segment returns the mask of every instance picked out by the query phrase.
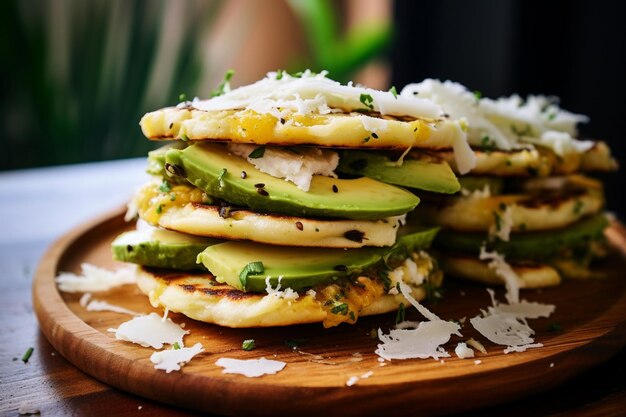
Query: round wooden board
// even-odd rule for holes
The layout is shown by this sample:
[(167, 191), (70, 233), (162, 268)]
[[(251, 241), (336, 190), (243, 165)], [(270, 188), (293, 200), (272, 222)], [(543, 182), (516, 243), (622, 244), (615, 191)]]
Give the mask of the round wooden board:
[[(386, 331), (394, 324), (395, 314), (360, 319), (355, 325), (324, 329), (321, 324), (263, 329), (229, 329), (197, 322), (178, 314), (169, 314), (176, 323), (186, 323), (185, 345), (201, 342), (206, 352), (196, 357), (179, 372), (167, 373), (155, 370), (149, 359), (153, 349), (115, 340), (108, 330), (130, 319), (127, 315), (109, 312), (88, 312), (79, 303), (80, 294), (59, 294), (53, 278), (61, 271), (80, 272), (80, 263), (87, 262), (110, 269), (123, 266), (111, 259), (109, 244), (116, 235), (133, 226), (124, 223), (121, 211), (83, 226), (65, 235), (50, 248), (40, 263), (33, 288), (34, 305), (41, 329), (54, 347), (73, 364), (91, 376), (120, 389), (159, 401), (219, 414), (314, 414), (325, 413), (351, 415), (422, 413), (435, 414), (463, 411), (504, 402), (543, 391), (588, 368), (607, 359), (626, 344), (626, 282), (623, 277), (626, 234), (620, 224), (613, 224), (607, 236), (621, 249), (599, 268), (608, 277), (591, 281), (567, 282), (556, 288), (524, 291), (522, 297), (529, 300), (556, 304), (556, 311), (551, 318), (531, 320), (529, 325), (536, 330), (536, 340), (545, 346), (520, 353), (503, 354), (503, 346), (493, 345), (477, 334), (467, 320), (462, 330), (463, 338), (454, 337), (445, 347), (452, 356), (441, 362), (430, 359), (397, 361), (381, 364), (374, 352), (378, 342), (370, 336), (372, 329), (382, 328)], [(491, 302), (484, 287), (447, 279), (443, 302), (429, 308), (444, 319), (472, 318)], [(219, 357), (277, 359), (288, 363), (283, 372), (258, 378), (224, 374), (214, 363)], [(94, 294), (94, 298), (140, 312), (156, 311), (134, 286), (127, 285), (107, 292)], [(453, 353), (456, 343), (471, 337), (481, 340), (489, 351), (472, 359), (459, 359)], [(345, 384), (350, 377), (362, 375), (370, 371), (374, 374), (349, 387)], [(241, 347), (243, 339), (256, 339), (256, 349), (244, 352)], [(295, 350), (286, 344), (295, 341), (300, 345)], [(554, 332), (555, 322), (563, 329), (559, 332)], [(406, 318), (420, 319), (411, 312)]]

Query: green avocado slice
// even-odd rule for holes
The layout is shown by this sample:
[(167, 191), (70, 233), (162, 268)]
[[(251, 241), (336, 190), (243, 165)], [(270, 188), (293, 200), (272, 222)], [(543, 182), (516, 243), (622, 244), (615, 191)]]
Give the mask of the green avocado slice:
[(419, 202), (419, 198), (404, 189), (368, 178), (350, 179), (337, 179), (318, 175), (313, 177), (309, 191), (305, 192), (292, 183), (262, 172), (243, 158), (230, 154), (222, 144), (201, 143), (189, 146), (183, 150), (175, 149), (168, 150), (165, 156), (167, 172), (178, 176), (185, 176), (188, 181), (208, 194), (238, 205), (262, 211), (305, 217), (331, 217), (351, 219), (375, 220), (406, 213), (414, 209)]
[(396, 253), (399, 246), (409, 250), (405, 254), (428, 247), (439, 229), (435, 228), (406, 234), (393, 247), (381, 248), (337, 249), (290, 247), (273, 246), (241, 241), (232, 241), (210, 246), (198, 255), (198, 261), (203, 263), (219, 282), (224, 282), (242, 291), (265, 292), (267, 276), (272, 288), (276, 288), (280, 280), (281, 289), (290, 288), (295, 290), (347, 278), (363, 272), (380, 264), (388, 253)]
[[(545, 261), (558, 254), (565, 248), (573, 247), (600, 238), (608, 224), (606, 216), (602, 213), (582, 220), (574, 225), (558, 230), (553, 230), (541, 232), (511, 233), (509, 243), (498, 240), (486, 244), (487, 250), (493, 250), (505, 255), (507, 259)], [(433, 244), (436, 249), (466, 252), (467, 253), (478, 254), (482, 245), (487, 241), (486, 233), (462, 233), (445, 230), (438, 234)]]
[[(148, 156), (147, 160), (148, 162), (146, 170), (147, 173), (156, 176), (165, 177), (166, 175), (164, 167), (165, 163), (165, 156), (168, 150), (173, 149), (183, 149), (188, 145), (184, 142), (179, 141), (167, 144), (156, 149), (148, 152)], [(181, 181), (185, 181), (182, 178)]]
[(405, 158), (400, 166), (384, 154), (364, 151), (349, 150), (340, 153), (340, 161), (337, 171), (348, 174), (369, 177), (387, 183), (433, 192), (451, 194), (458, 192), (461, 187), (454, 173), (447, 162), (414, 154)]
[(196, 263), (197, 255), (211, 245), (223, 242), (222, 240), (198, 237), (167, 230), (157, 229), (150, 229), (146, 230), (136, 230), (123, 233), (112, 242), (112, 248), (113, 258), (119, 261), (134, 263), (146, 266), (182, 270), (205, 270), (204, 265)]

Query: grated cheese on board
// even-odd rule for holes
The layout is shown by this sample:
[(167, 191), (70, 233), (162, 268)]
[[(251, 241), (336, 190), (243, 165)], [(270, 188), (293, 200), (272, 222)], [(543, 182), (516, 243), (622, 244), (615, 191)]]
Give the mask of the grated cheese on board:
[(231, 374), (237, 374), (249, 377), (258, 377), (270, 374), (275, 374), (283, 370), (286, 365), (285, 362), (273, 360), (268, 360), (263, 357), (258, 359), (252, 359), (244, 360), (229, 358), (219, 358), (215, 363), (216, 365), (224, 368), (222, 373)]
[(131, 266), (113, 271), (107, 270), (88, 263), (83, 263), (81, 266), (81, 275), (67, 272), (61, 272), (55, 279), (60, 291), (71, 293), (82, 292), (95, 292), (106, 291), (119, 286), (136, 282), (136, 274), (135, 276), (136, 267)]
[(154, 365), (155, 369), (163, 370), (167, 373), (174, 371), (179, 371), (183, 365), (189, 362), (195, 356), (205, 351), (200, 343), (197, 343), (191, 347), (181, 347), (179, 350), (174, 348), (153, 353), (150, 358), (150, 360)]
[(108, 329), (108, 331), (114, 333), (117, 340), (127, 341), (138, 344), (145, 347), (151, 347), (157, 349), (161, 349), (164, 344), (174, 345), (176, 343), (183, 347), (183, 337), (190, 332), (184, 330), (170, 319), (164, 321), (157, 313), (150, 313), (149, 315), (137, 317), (129, 321), (123, 323), (116, 329)]

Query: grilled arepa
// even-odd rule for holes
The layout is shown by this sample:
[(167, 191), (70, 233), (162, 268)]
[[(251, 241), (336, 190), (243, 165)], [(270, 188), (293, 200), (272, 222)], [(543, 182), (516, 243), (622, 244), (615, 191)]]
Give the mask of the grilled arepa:
[(461, 187), (448, 162), (436, 157), (407, 155), (412, 148), (432, 150), (453, 149), (450, 154), (459, 172), (466, 172), (474, 166), (475, 157), (466, 140), (467, 127), (463, 119), (453, 119), (435, 102), (415, 96), (401, 97), (393, 89), (387, 92), (351, 85), (343, 85), (310, 71), (292, 75), (279, 71), (254, 84), (230, 90), (227, 79), (212, 99), (187, 101), (146, 114), (140, 122), (143, 133), (151, 140), (176, 140), (149, 154), (148, 171), (155, 178), (136, 192), (128, 211), (158, 230), (127, 232), (112, 243), (114, 258), (141, 265), (137, 284), (153, 305), (184, 314), (197, 320), (229, 327), (259, 327), (321, 322), (327, 327), (356, 322), (359, 316), (386, 313), (408, 303), (396, 287), (401, 281), (409, 285), (416, 300), (435, 295), (444, 275), (426, 251), (439, 229), (406, 224), (405, 217), (421, 202), (413, 190), (452, 194)]
[[(582, 173), (614, 171), (618, 168), (608, 146), (602, 142), (577, 139), (577, 123), (587, 122), (587, 117), (562, 110), (554, 99), (542, 96), (530, 96), (525, 100), (516, 95), (496, 100), (481, 97), (457, 83), (427, 80), (404, 88), (401, 94), (430, 98), (445, 108), (452, 118), (464, 117), (468, 123), (468, 140), (476, 156), (476, 165), (466, 176), (459, 178), (463, 188), (456, 196), (430, 196), (417, 210), (421, 217), (444, 229), (435, 242), (444, 270), (452, 275), (489, 284), (502, 283), (514, 275), (521, 287), (532, 288), (559, 284), (561, 277), (588, 278), (595, 275), (589, 269), (593, 260), (604, 256), (603, 232), (608, 223), (602, 212), (604, 208), (604, 194), (601, 182), (583, 176)], [(459, 172), (451, 151), (440, 150), (429, 153), (447, 161), (454, 171)], [(510, 268), (502, 265), (511, 261)]]

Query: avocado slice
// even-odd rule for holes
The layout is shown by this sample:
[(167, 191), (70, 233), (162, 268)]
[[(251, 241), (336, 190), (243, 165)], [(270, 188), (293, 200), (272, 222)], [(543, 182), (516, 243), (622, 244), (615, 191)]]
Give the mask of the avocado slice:
[(234, 204), (258, 210), (297, 216), (314, 217), (334, 217), (352, 219), (379, 219), (406, 213), (414, 209), (419, 202), (419, 198), (406, 190), (368, 178), (346, 180), (314, 175), (309, 191), (305, 192), (292, 183), (262, 172), (243, 158), (230, 154), (223, 145), (212, 143), (201, 143), (189, 146), (183, 150), (171, 149), (166, 152), (167, 173), (186, 177), (189, 182), (212, 196), (220, 198)]
[(281, 288), (291, 288), (295, 290), (312, 286), (322, 283), (344, 279), (361, 273), (380, 264), (387, 254), (396, 253), (398, 248), (402, 247), (414, 251), (428, 247), (439, 229), (435, 228), (422, 230), (406, 234), (393, 247), (381, 248), (364, 248), (343, 250), (322, 248), (283, 247), (240, 241), (232, 241), (210, 246), (198, 255), (198, 261), (203, 263), (219, 282), (224, 282), (242, 291), (265, 292), (266, 286), (265, 280), (269, 276), (272, 288), (276, 288), (280, 280)]
[(424, 155), (418, 154), (412, 154), (404, 159), (401, 166), (384, 154), (372, 152), (351, 150), (341, 152), (339, 165), (337, 171), (347, 174), (364, 176), (387, 183), (439, 193), (452, 194), (457, 192), (462, 188), (454, 173), (447, 162)]
[[(146, 170), (147, 173), (152, 175), (165, 177), (165, 172), (164, 168), (165, 164), (165, 156), (168, 150), (173, 149), (183, 149), (188, 145), (184, 142), (177, 141), (160, 147), (154, 150), (148, 152), (148, 164)], [(180, 179), (183, 181), (185, 179)]]
[(222, 240), (198, 237), (161, 229), (151, 228), (146, 230), (136, 230), (123, 233), (112, 242), (112, 250), (114, 259), (120, 261), (134, 263), (146, 266), (182, 270), (206, 270), (204, 265), (196, 263), (197, 255), (209, 246), (223, 242)]
[[(522, 260), (546, 260), (558, 254), (564, 249), (572, 247), (600, 238), (608, 224), (605, 214), (601, 213), (580, 221), (575, 224), (562, 229), (539, 232), (515, 233), (511, 234), (509, 243), (498, 240), (487, 243), (487, 248), (505, 255), (507, 259)], [(465, 252), (474, 254), (478, 254), (482, 245), (486, 242), (486, 233), (462, 233), (445, 230), (439, 233), (434, 242), (434, 246), (439, 249)]]

